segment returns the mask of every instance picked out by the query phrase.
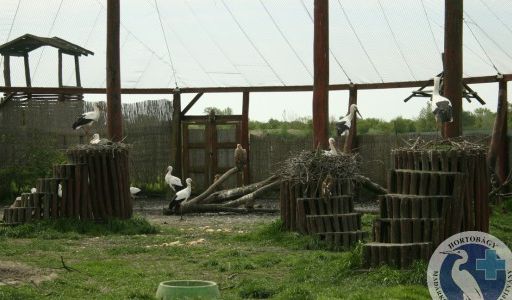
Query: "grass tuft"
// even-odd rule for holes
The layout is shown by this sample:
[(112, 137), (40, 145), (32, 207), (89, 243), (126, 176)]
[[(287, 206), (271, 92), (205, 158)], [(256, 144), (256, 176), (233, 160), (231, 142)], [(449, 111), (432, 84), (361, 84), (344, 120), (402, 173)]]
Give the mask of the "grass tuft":
[(28, 223), (13, 227), (0, 227), (0, 236), (12, 238), (33, 238), (38, 237), (48, 239), (57, 239), (62, 238), (75, 239), (79, 239), (81, 235), (98, 236), (115, 234), (120, 235), (150, 234), (154, 234), (159, 231), (158, 227), (151, 224), (145, 219), (140, 217), (136, 217), (128, 220), (120, 220), (116, 219), (107, 221), (106, 223), (96, 223), (92, 221), (84, 221), (73, 219), (68, 219), (46, 220), (32, 223)]

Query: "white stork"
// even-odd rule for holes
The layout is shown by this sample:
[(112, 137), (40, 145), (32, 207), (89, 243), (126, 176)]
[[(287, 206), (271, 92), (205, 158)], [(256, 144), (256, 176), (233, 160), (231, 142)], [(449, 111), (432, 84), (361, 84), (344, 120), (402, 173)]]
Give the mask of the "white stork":
[(335, 139), (333, 138), (329, 138), (329, 146), (330, 150), (324, 150), (324, 155), (331, 156), (339, 155), (338, 154), (338, 152), (335, 146)]
[(57, 194), (59, 198), (62, 198), (62, 194), (63, 194), (62, 190), (62, 186), (59, 182), (58, 187), (58, 189)]
[(172, 166), (168, 166), (168, 171), (166, 175), (165, 176), (165, 181), (175, 193), (176, 191), (176, 190), (174, 186), (178, 186), (181, 187), (183, 186), (180, 178), (177, 177), (172, 175), (172, 170), (173, 170)]
[(32, 194), (37, 193), (37, 189), (34, 187), (32, 187), (30, 191)]
[(431, 100), (434, 104), (434, 108), (433, 113), (435, 116), (436, 122), (439, 123), (453, 122), (452, 106), (449, 99), (440, 95), (439, 90), (440, 92), (440, 85), (441, 77), (434, 77), (434, 87), (432, 95)]
[(98, 121), (100, 116), (100, 109), (98, 104), (93, 102), (93, 106), (94, 110), (92, 111), (86, 112), (83, 114), (73, 123), (72, 127), (75, 131), (81, 128), (87, 133), (87, 129), (86, 128), (90, 127), (93, 123)]
[(471, 299), (473, 300), (484, 299), (483, 295), (478, 283), (475, 279), (470, 272), (464, 269), (460, 269), (461, 265), (467, 263), (469, 257), (465, 250), (459, 249), (460, 250), (449, 251), (441, 253), (449, 255), (454, 255), (458, 257), (455, 261), (452, 268), (451, 273), (452, 278), (455, 283), (461, 290), (463, 294), (463, 299)]
[(337, 132), (338, 135), (342, 136), (346, 134), (350, 128), (355, 114), (356, 112), (362, 119), (362, 117), (358, 109), (356, 104), (352, 104), (351, 106), (350, 104), (349, 112), (346, 116), (342, 118), (335, 124)]
[(133, 196), (137, 195), (140, 191), (141, 193), (141, 189), (139, 188), (130, 186), (130, 194)]
[(182, 215), (181, 207), (181, 203), (187, 201), (191, 194), (192, 186), (192, 178), (188, 178), (186, 179), (187, 187), (177, 192), (169, 204), (169, 210), (172, 211), (174, 207), (176, 213), (176, 210), (179, 210), (180, 216), (180, 220), (183, 220)]

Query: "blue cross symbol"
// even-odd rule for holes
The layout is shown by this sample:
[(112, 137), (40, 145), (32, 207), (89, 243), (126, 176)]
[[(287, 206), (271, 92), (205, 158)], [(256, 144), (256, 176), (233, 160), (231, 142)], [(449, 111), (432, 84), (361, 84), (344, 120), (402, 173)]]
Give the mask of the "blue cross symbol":
[(485, 259), (476, 259), (476, 270), (481, 270), (485, 271), (485, 280), (496, 280), (497, 276), (497, 272), (501, 270), (505, 270), (505, 260), (497, 258), (496, 250), (492, 249), (486, 249), (485, 254)]

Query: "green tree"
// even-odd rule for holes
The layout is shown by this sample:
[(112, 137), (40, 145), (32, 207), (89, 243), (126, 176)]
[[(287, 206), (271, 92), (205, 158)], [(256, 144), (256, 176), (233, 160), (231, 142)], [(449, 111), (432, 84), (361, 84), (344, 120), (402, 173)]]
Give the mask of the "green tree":
[(436, 131), (437, 127), (434, 115), (433, 114), (432, 106), (431, 102), (427, 102), (427, 106), (421, 109), (418, 117), (415, 121), (415, 125), (417, 133), (418, 132), (429, 132)]
[(204, 113), (207, 114), (208, 114), (212, 111), (214, 111), (216, 115), (232, 115), (233, 113), (231, 108), (229, 107), (223, 108), (225, 109), (220, 109), (216, 107), (207, 107), (204, 109)]

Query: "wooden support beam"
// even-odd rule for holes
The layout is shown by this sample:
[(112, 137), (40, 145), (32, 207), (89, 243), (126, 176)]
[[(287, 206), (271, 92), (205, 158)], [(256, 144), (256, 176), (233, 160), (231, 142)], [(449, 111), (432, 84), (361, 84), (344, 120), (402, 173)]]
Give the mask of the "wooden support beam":
[(328, 108), (329, 84), (329, 50), (328, 1), (322, 0), (314, 0), (314, 80), (313, 91), (313, 135), (314, 143), (313, 147), (327, 148), (328, 144), (329, 111)]
[(181, 113), (183, 115), (185, 115), (192, 107), (200, 98), (204, 93), (202, 92), (197, 93), (194, 97), (190, 102), (183, 110)]
[(123, 137), (122, 110), (121, 99), (120, 70), (120, 0), (107, 0), (107, 30), (106, 69), (107, 70), (106, 79), (107, 109), (107, 116), (108, 134), (110, 139), (115, 142), (121, 141)]
[(27, 87), (31, 87), (31, 80), (30, 73), (29, 58), (28, 53), (27, 53), (23, 55), (24, 59), (24, 65), (25, 75), (26, 85)]
[(456, 137), (462, 135), (462, 94), (463, 72), (463, 53), (462, 49), (463, 31), (463, 0), (445, 0), (445, 22), (444, 45), (445, 60), (444, 79), (444, 96), (448, 98), (452, 103), (453, 115), (453, 122), (449, 123), (445, 123), (443, 130), (443, 136), (446, 138)]
[[(351, 153), (357, 146), (357, 114), (354, 114), (354, 116), (347, 136), (345, 141), (344, 150), (345, 153)], [(357, 105), (357, 89), (352, 87), (349, 91), (349, 111), (347, 112), (350, 112), (350, 107), (353, 103)]]
[(79, 87), (81, 87), (80, 68), (79, 65), (79, 57), (78, 55), (74, 55), (75, 69), (76, 86)]
[(58, 85), (59, 87), (63, 87), (63, 55), (62, 50), (59, 49), (58, 52)]
[(249, 102), (250, 96), (249, 92), (243, 92), (242, 118), (241, 127), (241, 144), (244, 149), (246, 149), (247, 155), (247, 161), (245, 167), (243, 171), (243, 180), (246, 185), (250, 183), (250, 155), (249, 132)]
[(500, 185), (504, 183), (508, 175), (508, 168), (509, 164), (508, 149), (507, 122), (508, 116), (507, 87), (507, 81), (499, 81), (499, 88), (497, 112), (495, 121), (487, 159), (489, 167), (493, 170), (496, 175)]
[(182, 160), (182, 140), (181, 117), (181, 94), (176, 92), (173, 96), (173, 109), (171, 125), (171, 164), (176, 173), (182, 178), (183, 177)]
[[(246, 91), (249, 92), (293, 92), (312, 91), (314, 86), (308, 85), (300, 85), (298, 86), (257, 86), (249, 87), (245, 86), (239, 87), (202, 87), (180, 88), (179, 92), (183, 94), (188, 93), (238, 93)], [(394, 88), (412, 88), (421, 87), (425, 85), (432, 85), (432, 80), (422, 80), (420, 81), (404, 81), (380, 83), (346, 84), (337, 84), (329, 85), (329, 90), (333, 91), (340, 90), (349, 90), (352, 86), (358, 90), (393, 89)], [(65, 87), (61, 88), (55, 87), (34, 87), (30, 88), (24, 87), (0, 86), (0, 92), (20, 92), (41, 93), (68, 94), (78, 93), (91, 94), (106, 94), (106, 88), (97, 88)], [(172, 94), (177, 91), (172, 88), (121, 88), (121, 94)], [(464, 78), (464, 83), (469, 84), (495, 83), (500, 81), (495, 74), (490, 76), (480, 76)], [(512, 81), (512, 74), (503, 74), (503, 80), (508, 81)]]
[(11, 87), (11, 83), (10, 68), (10, 56), (8, 55), (4, 55), (4, 67), (3, 71), (4, 75), (4, 83), (6, 87)]

